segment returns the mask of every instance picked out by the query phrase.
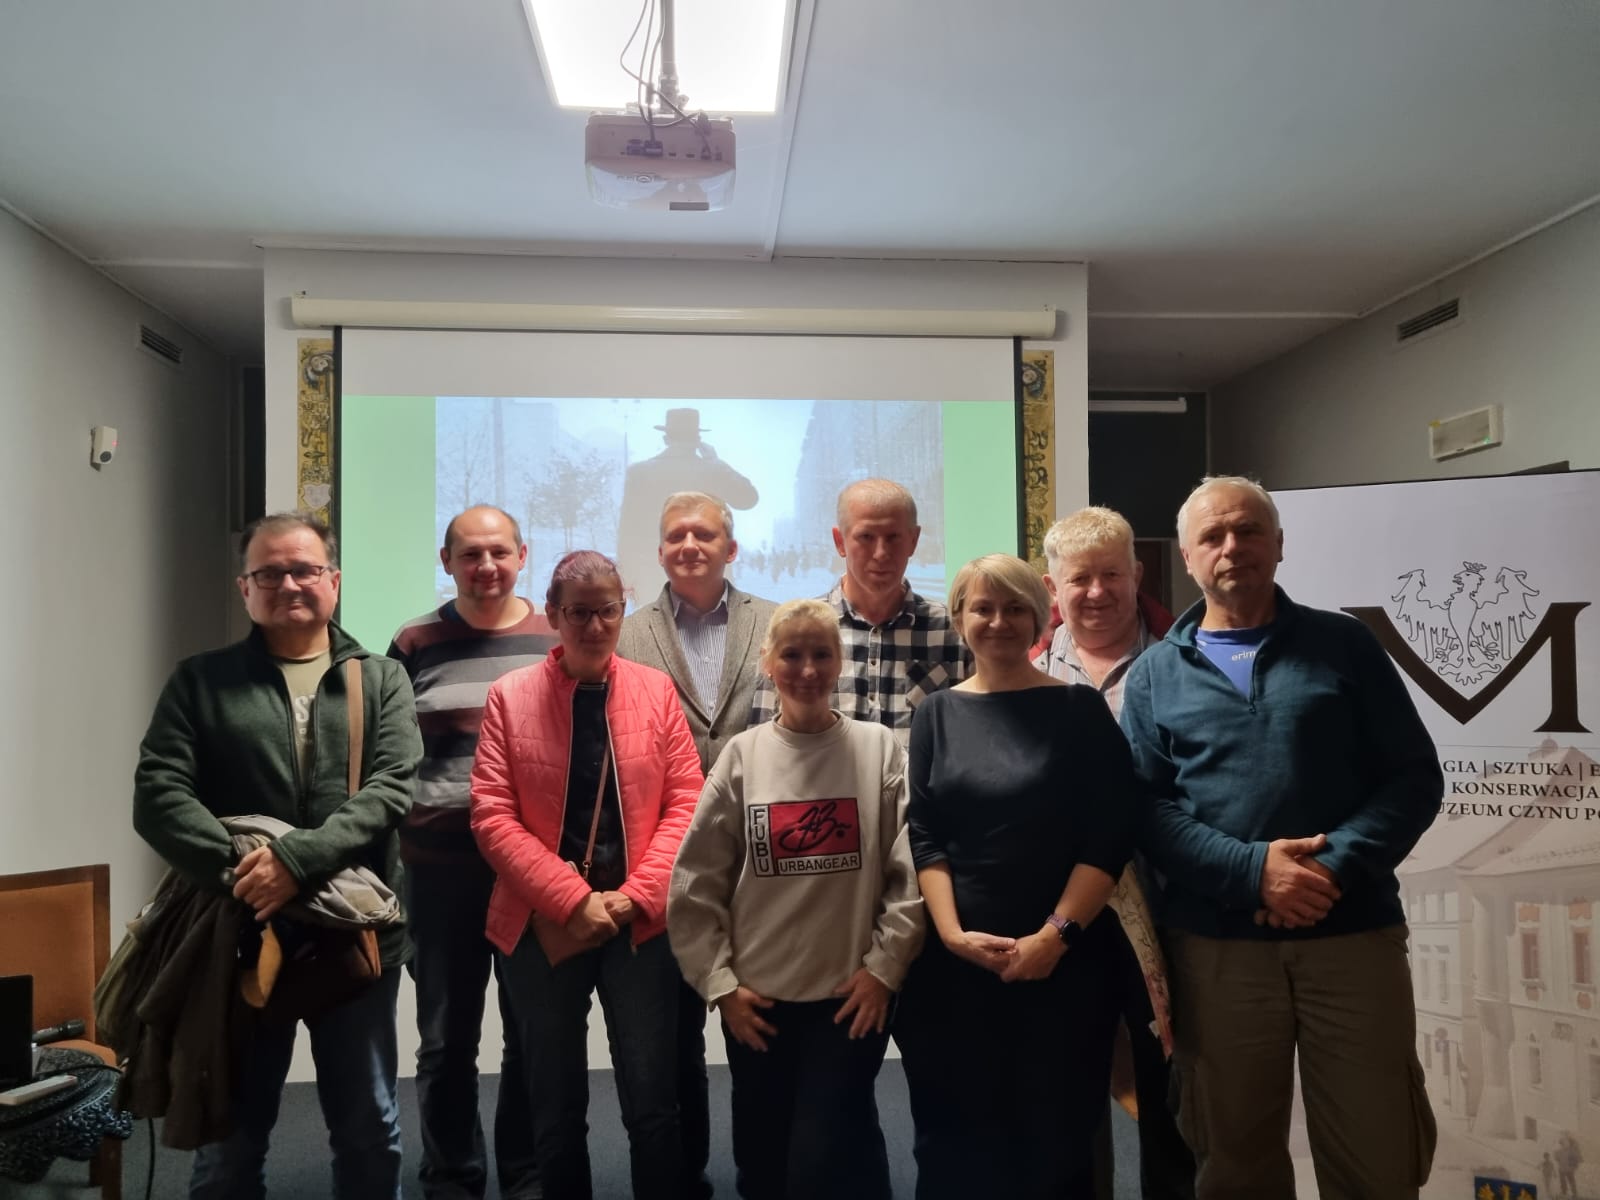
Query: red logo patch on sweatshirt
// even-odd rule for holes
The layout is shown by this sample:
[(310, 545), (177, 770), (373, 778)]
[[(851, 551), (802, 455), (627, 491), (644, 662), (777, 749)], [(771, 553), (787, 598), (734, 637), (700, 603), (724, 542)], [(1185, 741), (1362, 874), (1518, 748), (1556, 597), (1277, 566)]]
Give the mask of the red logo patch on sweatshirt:
[(859, 870), (861, 866), (861, 843), (856, 798), (848, 798), (779, 802), (749, 809), (749, 836), (757, 876), (809, 875)]

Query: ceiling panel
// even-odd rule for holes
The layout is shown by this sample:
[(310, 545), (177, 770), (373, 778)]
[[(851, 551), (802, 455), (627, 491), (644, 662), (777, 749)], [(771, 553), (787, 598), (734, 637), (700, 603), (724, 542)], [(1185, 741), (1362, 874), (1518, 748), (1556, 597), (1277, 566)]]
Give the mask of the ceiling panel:
[[(794, 76), (792, 153), (784, 119), (740, 117), (737, 198), (726, 213), (659, 214), (603, 210), (588, 200), (582, 164), (583, 116), (554, 109), (517, 0), (282, 0), (248, 7), (205, 0), (7, 4), (0, 48), (0, 198), (109, 270), (140, 272), (166, 305), (228, 346), (260, 342), (259, 318), (230, 297), (262, 244), (576, 255), (753, 258), (781, 254), (1090, 261), (1092, 311), (1358, 313), (1600, 192), (1600, 4), (1563, 0), (1352, 0), (1326, 5), (1266, 5), (1257, 0), (1121, 0), (1004, 0), (980, 6), (946, 0), (798, 1), (805, 53)], [(1202, 374), (1282, 349), (1282, 339), (1318, 325), (1225, 323), (1196, 331), (1103, 329), (1095, 361), (1163, 373), (1178, 359)]]

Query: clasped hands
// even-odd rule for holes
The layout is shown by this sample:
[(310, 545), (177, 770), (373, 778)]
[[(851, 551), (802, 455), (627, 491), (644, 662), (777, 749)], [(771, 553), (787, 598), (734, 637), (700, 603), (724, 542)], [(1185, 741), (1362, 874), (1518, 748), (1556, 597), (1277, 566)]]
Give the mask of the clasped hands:
[(629, 897), (618, 891), (589, 893), (565, 924), (567, 932), (590, 947), (599, 946), (613, 937), (635, 917), (636, 907)]
[[(855, 1040), (885, 1029), (891, 994), (889, 987), (865, 968), (860, 967), (832, 993), (845, 998), (833, 1018), (835, 1025), (850, 1019), (848, 1038)], [(734, 991), (717, 998), (716, 1004), (729, 1031), (738, 1042), (752, 1050), (764, 1051), (768, 1048), (766, 1039), (777, 1035), (777, 1029), (761, 1015), (761, 1010), (770, 1009), (773, 1001), (740, 984)]]
[(1333, 871), (1311, 856), (1327, 848), (1327, 837), (1320, 833), (1312, 837), (1279, 839), (1269, 843), (1262, 873), (1260, 893), (1263, 905), (1254, 915), (1255, 923), (1277, 929), (1307, 928), (1325, 918), (1342, 893)]
[(999, 975), (1004, 982), (1032, 981), (1047, 978), (1068, 950), (1054, 929), (1048, 926), (1038, 932), (1018, 938), (1006, 937), (975, 931), (962, 930), (944, 943), (953, 954), (981, 968)]

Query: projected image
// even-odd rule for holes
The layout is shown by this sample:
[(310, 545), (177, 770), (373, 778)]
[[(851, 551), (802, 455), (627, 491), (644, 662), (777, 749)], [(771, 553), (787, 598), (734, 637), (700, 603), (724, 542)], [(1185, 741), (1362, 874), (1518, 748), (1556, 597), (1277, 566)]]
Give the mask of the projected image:
[[(698, 489), (719, 496), (733, 508), (739, 552), (727, 575), (739, 588), (777, 600), (824, 594), (842, 570), (831, 537), (838, 491), (852, 480), (881, 475), (903, 483), (917, 499), (923, 536), (907, 572), (913, 587), (925, 596), (942, 599), (945, 593), (944, 460), (941, 405), (912, 401), (573, 399), (513, 397), (438, 397), (434, 406), (436, 531), (440, 536), (450, 517), (472, 503), (493, 502), (518, 518), (530, 547), (523, 591), (537, 598), (559, 556), (575, 548), (594, 548), (616, 556), (635, 605), (651, 601), (665, 581), (656, 559), (660, 505), (673, 492)], [(435, 572), (439, 600), (453, 595), (453, 583), (441, 568)]]

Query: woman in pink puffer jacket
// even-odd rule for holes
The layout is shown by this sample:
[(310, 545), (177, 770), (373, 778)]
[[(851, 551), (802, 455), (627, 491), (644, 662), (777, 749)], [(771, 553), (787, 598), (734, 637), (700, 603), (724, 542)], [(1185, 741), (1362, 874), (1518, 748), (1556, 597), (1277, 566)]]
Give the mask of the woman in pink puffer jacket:
[(575, 551), (557, 563), (547, 594), (546, 614), (562, 641), (545, 661), (502, 676), (489, 690), (472, 778), (472, 826), (478, 846), (497, 874), (486, 929), (508, 990), (530, 1080), (535, 1150), (546, 1200), (589, 1200), (591, 1189), (587, 1144), (587, 1013), (596, 990), (604, 1013), (630, 1152), (634, 1197), (673, 1197), (680, 1176), (675, 1053), (679, 972), (663, 933), (671, 868), (703, 783), (696, 749), (669, 676), (614, 656), (625, 602), (614, 562), (594, 551)]

